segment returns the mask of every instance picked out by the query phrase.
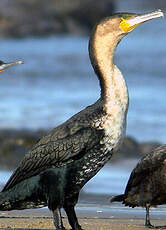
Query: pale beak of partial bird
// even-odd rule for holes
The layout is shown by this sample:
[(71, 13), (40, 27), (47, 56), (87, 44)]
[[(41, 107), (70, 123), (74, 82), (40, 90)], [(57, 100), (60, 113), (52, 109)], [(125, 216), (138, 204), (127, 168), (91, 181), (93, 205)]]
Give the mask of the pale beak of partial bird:
[(122, 18), (122, 22), (120, 24), (121, 29), (126, 33), (128, 33), (135, 29), (135, 28), (143, 23), (156, 18), (164, 17), (164, 15), (162, 11), (160, 10), (156, 10), (158, 11), (154, 11), (154, 12), (141, 15), (135, 15), (125, 18), (127, 19)]
[(2, 72), (8, 68), (14, 66), (24, 64), (24, 62), (22, 61), (16, 61), (18, 62), (5, 63), (1, 64), (0, 67), (0, 72)]

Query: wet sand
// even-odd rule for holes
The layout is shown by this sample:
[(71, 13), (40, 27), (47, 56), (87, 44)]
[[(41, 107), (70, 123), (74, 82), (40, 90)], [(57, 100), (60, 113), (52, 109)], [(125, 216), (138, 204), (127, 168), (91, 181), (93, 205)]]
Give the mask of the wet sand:
[[(88, 230), (140, 230), (145, 229), (144, 224), (145, 211), (142, 208), (132, 209), (126, 207), (114, 205), (111, 207), (105, 206), (101, 206), (97, 207), (93, 205), (83, 206), (84, 205), (79, 205), (76, 210), (79, 221), (83, 229)], [(48, 209), (44, 208), (45, 209), (29, 210), (18, 211), (4, 212), (0, 212), (0, 229), (44, 229), (55, 229), (52, 219), (52, 214)], [(166, 208), (153, 209), (151, 212), (151, 217), (153, 225), (163, 225), (166, 223), (165, 218)], [(63, 212), (63, 219), (64, 225), (68, 230), (71, 229), (67, 221), (65, 214)]]
[[(138, 220), (130, 221), (122, 219), (121, 220), (99, 219), (79, 219), (79, 223), (80, 223), (83, 229), (88, 230), (133, 230), (138, 229), (136, 230), (146, 229), (148, 229), (143, 226), (143, 222), (142, 220)], [(27, 219), (23, 218), (19, 219), (12, 219), (9, 218), (5, 219), (0, 219), (0, 229), (49, 229), (55, 229), (52, 220), (44, 219), (37, 219), (37, 220), (33, 218)], [(67, 219), (64, 219), (64, 225), (67, 229), (71, 229), (67, 223)], [(160, 222), (156, 224), (163, 224)]]

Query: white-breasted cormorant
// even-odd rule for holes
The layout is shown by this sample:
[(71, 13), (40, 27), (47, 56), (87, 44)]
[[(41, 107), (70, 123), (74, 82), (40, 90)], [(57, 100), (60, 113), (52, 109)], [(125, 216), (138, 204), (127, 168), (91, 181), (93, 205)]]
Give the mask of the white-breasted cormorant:
[(151, 153), (144, 155), (133, 170), (128, 181), (124, 194), (119, 195), (112, 198), (110, 202), (122, 202), (125, 206), (129, 206), (133, 208), (136, 207), (146, 207), (146, 215), (145, 226), (151, 228), (166, 228), (166, 226), (153, 226), (150, 222), (149, 209), (154, 206), (166, 204), (166, 145), (154, 149)]
[(113, 61), (115, 49), (122, 38), (136, 28), (137, 26), (146, 21), (163, 16), (162, 11), (157, 11), (149, 14), (139, 15), (127, 13), (116, 14), (103, 20), (95, 26), (90, 39), (89, 46), (89, 53), (92, 65), (100, 83), (101, 91), (101, 97), (94, 104), (89, 106), (50, 132), (38, 142), (30, 152), (25, 157), (8, 181), (0, 194), (0, 210), (7, 210), (31, 208), (37, 208), (47, 206), (53, 213), (55, 227), (59, 230), (65, 229), (63, 226), (60, 209), (64, 208), (71, 226), (73, 230), (80, 230), (82, 229), (78, 222), (74, 208), (78, 200), (79, 193), (81, 189), (110, 159), (113, 153), (119, 146), (124, 136), (126, 127), (126, 118), (128, 107), (128, 93), (125, 81), (119, 69), (115, 66)]

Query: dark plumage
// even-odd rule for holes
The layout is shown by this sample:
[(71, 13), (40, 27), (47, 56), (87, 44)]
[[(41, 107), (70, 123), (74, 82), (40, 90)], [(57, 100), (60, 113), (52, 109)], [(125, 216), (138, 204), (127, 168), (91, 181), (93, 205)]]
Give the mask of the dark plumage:
[[(145, 226), (152, 228), (161, 228), (161, 226), (157, 226), (155, 227), (150, 223), (149, 210), (150, 207), (158, 205), (166, 204), (166, 149), (166, 145), (159, 147), (154, 150), (150, 153), (146, 155), (141, 159), (133, 170), (131, 174), (125, 190), (125, 193), (114, 197), (111, 200), (111, 202), (121, 202), (127, 206), (129, 206), (133, 208), (139, 206), (146, 208), (146, 217)], [(162, 227), (166, 228), (166, 226)]]
[(7, 183), (0, 194), (0, 210), (6, 210), (32, 208), (36, 208), (46, 206), (53, 212), (55, 228), (59, 230), (64, 229), (62, 221), (60, 209), (63, 207), (66, 212), (70, 224), (73, 230), (82, 230), (78, 222), (74, 208), (77, 202), (80, 190), (105, 164), (111, 157), (114, 150), (118, 148), (125, 134), (126, 122), (126, 118), (128, 107), (128, 94), (125, 82), (121, 73), (113, 62), (114, 52), (117, 45), (123, 37), (135, 28), (139, 24), (156, 17), (161, 17), (161, 11), (150, 15), (140, 16), (129, 14), (117, 14), (100, 22), (94, 29), (89, 44), (89, 52), (92, 65), (99, 79), (101, 88), (101, 97), (96, 103), (86, 108), (53, 130), (40, 140), (28, 154), (24, 158)]

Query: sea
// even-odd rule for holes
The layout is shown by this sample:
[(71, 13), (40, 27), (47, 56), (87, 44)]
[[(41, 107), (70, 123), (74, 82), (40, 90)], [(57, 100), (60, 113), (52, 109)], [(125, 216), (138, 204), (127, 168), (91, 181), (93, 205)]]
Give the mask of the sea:
[[(42, 129), (49, 130), (62, 123), (76, 113), (93, 103), (99, 98), (100, 92), (99, 84), (90, 63), (88, 55), (88, 36), (52, 36), (45, 38), (5, 39), (0, 38), (0, 59), (6, 62), (22, 60), (25, 64), (8, 70), (0, 75), (0, 129), (21, 129), (35, 130)], [(127, 135), (131, 136), (140, 142), (155, 141), (162, 143), (166, 143), (166, 41), (166, 23), (165, 19), (157, 19), (143, 24), (130, 34), (123, 39), (116, 50), (115, 59), (115, 63), (119, 68), (123, 74), (127, 82), (130, 99), (129, 111), (127, 121)], [(123, 192), (131, 171), (137, 161), (135, 160), (128, 162), (127, 159), (122, 162), (110, 165), (105, 167), (84, 187), (83, 192), (90, 194), (117, 194)], [(12, 172), (4, 171), (0, 171), (0, 184), (3, 186), (8, 179)]]

